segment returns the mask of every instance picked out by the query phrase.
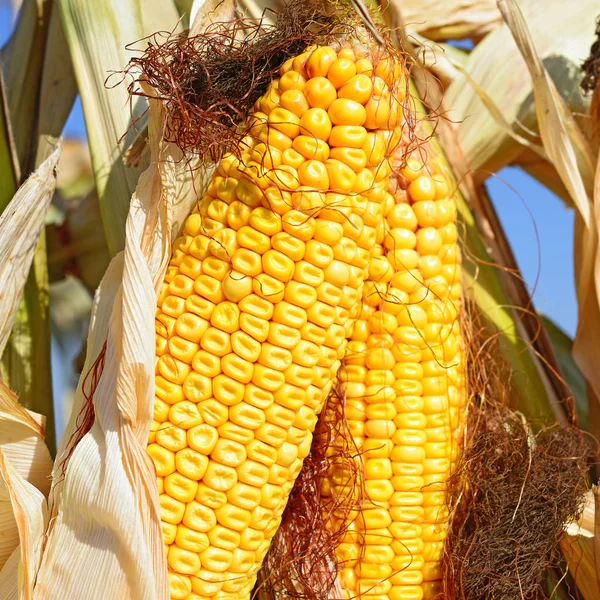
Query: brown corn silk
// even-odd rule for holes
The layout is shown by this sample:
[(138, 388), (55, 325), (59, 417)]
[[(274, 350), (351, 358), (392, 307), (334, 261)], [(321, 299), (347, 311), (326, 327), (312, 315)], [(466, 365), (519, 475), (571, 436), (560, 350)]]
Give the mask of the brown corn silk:
[[(280, 76), (255, 103), (248, 120), (236, 133), (242, 143), (221, 160), (207, 190), (185, 224), (183, 234), (174, 244), (173, 255), (158, 302), (156, 397), (148, 450), (156, 465), (172, 598), (230, 600), (249, 597), (261, 562), (279, 525), (291, 489), (310, 448), (317, 417), (333, 385), (360, 307), (360, 297), (392, 168), (388, 160), (401, 137), (402, 102), (406, 84), (399, 57), (390, 50), (369, 52), (358, 40), (313, 48), (282, 64)], [(185, 149), (190, 139), (177, 137)], [(200, 147), (198, 153), (212, 152)]]

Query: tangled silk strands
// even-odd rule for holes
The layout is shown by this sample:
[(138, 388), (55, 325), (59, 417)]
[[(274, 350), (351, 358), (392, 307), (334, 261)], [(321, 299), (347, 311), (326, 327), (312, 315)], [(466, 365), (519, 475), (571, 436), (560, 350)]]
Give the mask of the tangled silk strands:
[[(237, 127), (244, 122), (254, 104), (266, 91), (274, 76), (285, 61), (299, 54), (312, 44), (326, 45), (331, 41), (349, 34), (353, 30), (343, 15), (349, 14), (348, 9), (337, 5), (329, 14), (321, 4), (292, 2), (273, 15), (274, 24), (266, 24), (264, 20), (240, 19), (230, 22), (213, 24), (202, 34), (190, 37), (182, 34), (163, 41), (155, 35), (141, 56), (131, 61), (128, 71), (147, 82), (164, 103), (167, 115), (166, 140), (174, 143), (186, 154), (195, 154), (204, 159), (216, 161), (228, 152), (235, 152), (244, 133)], [(135, 80), (130, 86), (131, 95), (146, 95)]]

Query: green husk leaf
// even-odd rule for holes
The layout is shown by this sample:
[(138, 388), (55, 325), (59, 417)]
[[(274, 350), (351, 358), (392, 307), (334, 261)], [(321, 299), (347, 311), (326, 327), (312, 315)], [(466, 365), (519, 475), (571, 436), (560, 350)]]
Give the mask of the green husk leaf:
[(55, 189), (55, 171), (61, 149), (57, 148), (53, 153), (17, 192), (0, 217), (0, 273), (3, 282), (0, 333), (0, 354), (2, 354), (8, 342), (8, 337), (16, 317), (30, 264), (34, 258), (35, 242), (43, 228), (47, 211)]
[(8, 110), (21, 172), (25, 175), (38, 166), (52, 153), (54, 146), (60, 135), (77, 93), (76, 85), (67, 46), (57, 8), (51, 0), (25, 0), (21, 9), (15, 31), (0, 54), (3, 68), (7, 93)]
[[(179, 14), (173, 0), (103, 0), (59, 0), (62, 20), (79, 88), (82, 92), (82, 102), (103, 223), (110, 252), (113, 256), (124, 247), (125, 223), (130, 200), (139, 177), (148, 164), (147, 158), (137, 167), (126, 167), (123, 161), (123, 152), (129, 147), (144, 124), (147, 104), (143, 98), (135, 98), (130, 103), (126, 83), (119, 83), (123, 76), (115, 74), (105, 83), (111, 72), (121, 72), (128, 63), (134, 52), (126, 46), (156, 32), (180, 30)], [(143, 48), (145, 44), (141, 42), (134, 47)], [(135, 127), (130, 127), (131, 122), (137, 120)]]
[(574, 360), (572, 354), (573, 340), (549, 318), (542, 316), (541, 319), (556, 356), (562, 374), (575, 400), (580, 424), (582, 428), (586, 429), (588, 418), (588, 404), (585, 378)]

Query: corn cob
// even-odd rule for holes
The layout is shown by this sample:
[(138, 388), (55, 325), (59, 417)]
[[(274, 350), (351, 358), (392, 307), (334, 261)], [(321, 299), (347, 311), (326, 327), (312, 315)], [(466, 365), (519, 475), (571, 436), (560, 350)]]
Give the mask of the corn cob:
[(348, 48), (316, 47), (286, 62), (266, 94), (257, 102), (238, 156), (224, 156), (204, 196), (185, 222), (183, 234), (176, 242), (159, 299), (156, 320), (156, 397), (148, 449), (157, 470), (162, 522), (172, 599), (239, 600), (249, 596), (264, 555), (277, 528), (289, 494), (310, 447), (317, 416), (333, 384), (360, 306), (362, 287), (383, 209), (391, 167), (388, 159), (400, 137), (402, 82), (400, 65), (388, 57), (374, 64), (366, 54)]
[[(359, 471), (363, 473), (366, 501), (359, 510), (350, 511), (351, 522), (337, 550), (343, 587), (350, 598), (363, 597), (369, 600), (417, 600), (434, 597), (440, 592), (441, 564), (448, 512), (445, 503), (445, 483), (457, 458), (465, 401), (462, 347), (458, 317), (460, 302), (460, 261), (457, 241), (456, 208), (440, 158), (432, 159), (426, 164), (412, 157), (394, 181), (397, 187), (384, 201), (385, 218), (373, 247), (363, 294), (361, 315), (355, 324), (339, 376), (345, 403), (345, 415), (358, 453)], [(348, 487), (348, 471), (343, 465), (333, 465), (323, 494), (352, 495)]]

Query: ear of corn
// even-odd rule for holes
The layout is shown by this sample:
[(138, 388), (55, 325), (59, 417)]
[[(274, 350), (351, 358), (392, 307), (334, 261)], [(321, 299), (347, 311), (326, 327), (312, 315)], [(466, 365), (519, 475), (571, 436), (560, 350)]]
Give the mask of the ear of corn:
[[(366, 499), (358, 511), (350, 510), (350, 524), (338, 548), (342, 583), (350, 598), (364, 597), (370, 600), (419, 600), (440, 594), (441, 566), (447, 517), (445, 483), (456, 460), (465, 402), (462, 345), (458, 318), (461, 292), (459, 251), (457, 243), (456, 208), (441, 163), (436, 159), (424, 163), (414, 157), (400, 170), (394, 195), (386, 195), (384, 218), (371, 253), (367, 279), (363, 289), (361, 314), (354, 326), (346, 357), (339, 374), (346, 418), (356, 449), (359, 472), (364, 473)], [(323, 493), (358, 499), (355, 490), (349, 488), (347, 465), (333, 465)]]
[(249, 595), (311, 441), (318, 414), (331, 389), (359, 311), (363, 284), (384, 211), (390, 168), (388, 158), (399, 139), (402, 114), (398, 89), (390, 89), (400, 78), (401, 66), (386, 58), (374, 65), (364, 52), (320, 46), (286, 62), (279, 78), (256, 104), (239, 154), (224, 156), (203, 198), (185, 223), (183, 234), (174, 244), (173, 255), (158, 302), (156, 321), (156, 398), (148, 452), (155, 462), (172, 598), (241, 599)]

